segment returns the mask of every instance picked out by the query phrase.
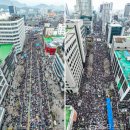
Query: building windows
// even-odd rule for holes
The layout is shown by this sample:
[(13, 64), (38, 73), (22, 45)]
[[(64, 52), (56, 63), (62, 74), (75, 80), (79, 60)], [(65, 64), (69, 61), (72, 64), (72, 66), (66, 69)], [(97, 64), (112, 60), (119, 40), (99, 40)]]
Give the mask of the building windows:
[(130, 90), (126, 95), (124, 99), (125, 100), (126, 100), (130, 99)]
[(122, 83), (123, 85), (124, 78), (123, 73), (120, 80), (121, 85)]
[(122, 87), (123, 91), (125, 92), (127, 89), (127, 85), (126, 81), (125, 81)]
[(0, 78), (0, 83), (2, 81), (3, 77), (1, 75)]
[(122, 73), (120, 68), (119, 72), (118, 76), (119, 76), (120, 79)]

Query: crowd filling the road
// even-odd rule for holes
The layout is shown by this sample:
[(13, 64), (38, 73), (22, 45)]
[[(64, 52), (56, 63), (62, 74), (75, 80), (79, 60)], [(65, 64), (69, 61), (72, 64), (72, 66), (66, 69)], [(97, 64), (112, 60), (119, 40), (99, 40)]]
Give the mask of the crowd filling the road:
[(84, 69), (84, 73), (82, 77), (79, 93), (77, 94), (68, 94), (66, 95), (67, 99), (66, 101), (68, 105), (72, 105), (77, 112), (78, 116), (77, 115), (77, 120), (73, 125), (73, 130), (87, 130), (90, 128), (96, 130), (107, 130), (108, 128), (106, 103), (105, 101), (107, 96), (107, 90), (109, 90), (111, 83), (113, 83), (115, 88), (113, 88), (112, 92), (115, 92), (111, 94), (112, 106), (114, 122), (114, 127), (118, 129), (120, 127), (120, 123), (126, 124), (126, 117), (121, 115), (119, 117), (119, 113), (117, 109), (117, 101), (119, 101), (118, 96), (119, 96), (116, 90), (117, 90), (116, 83), (115, 85), (114, 79), (110, 65), (110, 74), (106, 75), (105, 73), (104, 66), (104, 59), (106, 59), (110, 60), (110, 57), (108, 51), (107, 45), (103, 42), (98, 42), (96, 41), (91, 49), (89, 53), (91, 53), (89, 55), (93, 54), (92, 75), (88, 78), (87, 72), (88, 70), (88, 64), (87, 62)]
[[(6, 110), (5, 116), (4, 119), (2, 126), (3, 126), (2, 129), (4, 130), (7, 128), (14, 128), (14, 129), (18, 128), (22, 128), (30, 130), (41, 130), (45, 129), (49, 130), (53, 129), (53, 125), (52, 116), (50, 110), (50, 98), (48, 84), (48, 78), (53, 79), (51, 80), (56, 82), (55, 76), (52, 70), (53, 57), (45, 56), (44, 52), (43, 51), (43, 47), (42, 42), (37, 45), (37, 42), (41, 42), (30, 38), (26, 44), (22, 53), (17, 56), (18, 60), (17, 64), (22, 64), (24, 67), (25, 73), (23, 74), (21, 83), (17, 87), (16, 84), (12, 85), (8, 91), (5, 99), (2, 104), (2, 105)], [(51, 94), (55, 95), (54, 93)]]

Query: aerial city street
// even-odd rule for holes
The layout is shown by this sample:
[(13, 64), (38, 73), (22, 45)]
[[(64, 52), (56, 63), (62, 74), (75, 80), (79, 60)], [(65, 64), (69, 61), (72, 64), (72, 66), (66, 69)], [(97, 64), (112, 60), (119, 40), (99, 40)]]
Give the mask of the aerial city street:
[[(129, 102), (130, 96), (129, 91), (130, 71), (129, 67), (130, 63), (130, 38), (130, 3), (125, 3), (126, 1), (110, 1), (102, 2), (98, 10), (92, 10), (92, 4), (95, 3), (95, 8), (99, 1), (93, 1), (89, 0), (83, 1), (77, 0), (74, 9), (74, 13), (73, 18), (66, 21), (67, 30), (66, 34), (65, 53), (65, 65), (66, 69), (65, 73), (66, 103), (66, 129), (68, 130), (72, 129), (73, 130), (130, 130), (130, 111)], [(119, 9), (117, 5), (121, 8)]]
[[(1, 68), (0, 68), (2, 75), (0, 75), (0, 85), (2, 92), (1, 98), (0, 114), (1, 118), (0, 122), (1, 126), (1, 130), (64, 130), (64, 94), (60, 87), (64, 88), (63, 82), (58, 79), (57, 72), (60, 71), (56, 68), (58, 63), (57, 62), (60, 58), (61, 54), (57, 54), (60, 52), (58, 48), (63, 48), (63, 42), (64, 36), (62, 30), (63, 27), (64, 30), (63, 19), (63, 10), (59, 6), (59, 11), (53, 11), (55, 10), (48, 11), (50, 8), (46, 10), (45, 14), (40, 13), (43, 9), (36, 8), (29, 11), (25, 10), (26, 17), (21, 16), (24, 15), (19, 12), (19, 8), (16, 13), (15, 6), (9, 6), (9, 12), (5, 11), (6, 12), (0, 12), (0, 26), (5, 24), (5, 20), (7, 23), (6, 29), (1, 27), (0, 40), (0, 62)], [(13, 35), (8, 39), (1, 38), (10, 36), (2, 30), (10, 29), (8, 33), (13, 33), (9, 25), (12, 25), (13, 32), (19, 35)], [(59, 33), (56, 29), (61, 29)], [(13, 36), (16, 40), (11, 40)], [(59, 56), (58, 60), (55, 55)], [(18, 28), (19, 31), (17, 31), (17, 26)], [(13, 13), (10, 12), (13, 11)], [(55, 20), (52, 19), (55, 18)]]
[(50, 1), (44, 0), (14, 0), (0, 0), (0, 130), (130, 130), (130, 47), (130, 1), (128, 0), (77, 0), (54, 0)]

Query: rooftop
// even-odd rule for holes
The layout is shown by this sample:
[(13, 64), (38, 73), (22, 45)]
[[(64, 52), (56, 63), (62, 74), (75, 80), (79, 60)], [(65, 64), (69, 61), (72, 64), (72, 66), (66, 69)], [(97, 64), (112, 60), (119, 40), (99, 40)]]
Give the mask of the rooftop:
[(122, 27), (122, 25), (118, 23), (112, 23), (108, 26), (115, 27)]
[(66, 27), (66, 33), (70, 32), (74, 27)]
[(11, 15), (8, 13), (2, 13), (4, 12), (0, 13), (0, 21), (14, 21), (20, 19), (20, 16), (16, 15)]
[(43, 38), (45, 42), (48, 46), (54, 47), (61, 46), (63, 44), (64, 36), (56, 35), (57, 36), (53, 36), (45, 37), (43, 35)]
[[(119, 64), (123, 74), (126, 80), (129, 87), (130, 87), (130, 61), (128, 60), (127, 59), (127, 55), (129, 58), (130, 54), (130, 51), (126, 50), (117, 50), (114, 52)], [(120, 87), (122, 86), (117, 86)]]
[(116, 43), (123, 43), (127, 41), (130, 41), (130, 36), (114, 36), (114, 39)]
[(0, 64), (2, 64), (2, 63), (11, 52), (12, 52), (13, 44), (0, 44)]

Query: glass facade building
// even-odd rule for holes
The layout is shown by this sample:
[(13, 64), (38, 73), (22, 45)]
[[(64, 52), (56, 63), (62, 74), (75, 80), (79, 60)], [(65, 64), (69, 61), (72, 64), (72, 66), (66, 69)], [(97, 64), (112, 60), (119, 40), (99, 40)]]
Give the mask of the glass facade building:
[(122, 27), (112, 27), (111, 32), (110, 39), (110, 43), (112, 43), (113, 36), (115, 35), (116, 36), (121, 35), (122, 31)]

